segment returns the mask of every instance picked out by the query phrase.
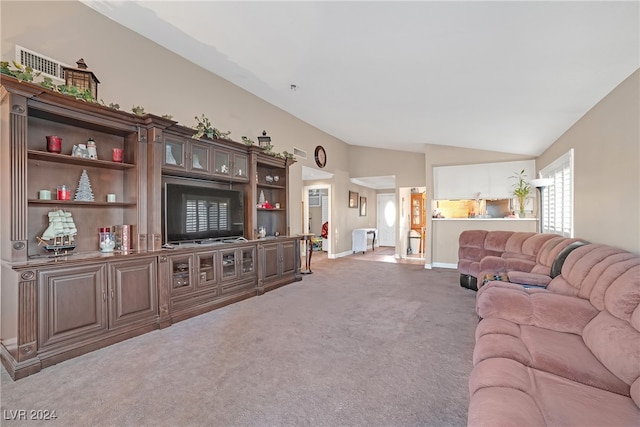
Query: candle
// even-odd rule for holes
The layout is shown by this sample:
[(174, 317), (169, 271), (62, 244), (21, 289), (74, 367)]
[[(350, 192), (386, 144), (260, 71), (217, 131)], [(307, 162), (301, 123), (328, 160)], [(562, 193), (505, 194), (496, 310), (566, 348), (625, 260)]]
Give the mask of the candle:
[(61, 185), (57, 187), (57, 199), (60, 200), (70, 200), (70, 188), (65, 185)]

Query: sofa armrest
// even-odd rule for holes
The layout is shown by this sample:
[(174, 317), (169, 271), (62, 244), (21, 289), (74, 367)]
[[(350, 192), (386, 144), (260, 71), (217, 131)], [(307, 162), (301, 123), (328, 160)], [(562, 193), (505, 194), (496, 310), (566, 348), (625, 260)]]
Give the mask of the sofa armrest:
[(517, 288), (513, 286), (505, 287), (495, 282), (490, 282), (482, 288), (482, 292), (477, 295), (476, 304), (477, 314), (482, 318), (498, 318), (524, 325), (529, 325), (553, 330), (581, 335), (582, 331), (588, 322), (594, 318), (599, 312), (589, 301), (581, 298), (556, 294), (540, 289)]

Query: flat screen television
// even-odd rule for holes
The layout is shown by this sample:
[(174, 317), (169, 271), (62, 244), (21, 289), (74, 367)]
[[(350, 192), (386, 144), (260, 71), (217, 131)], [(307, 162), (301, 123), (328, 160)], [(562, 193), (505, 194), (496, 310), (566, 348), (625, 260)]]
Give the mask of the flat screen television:
[(163, 206), (164, 242), (171, 244), (243, 237), (244, 231), (243, 193), (241, 191), (188, 184), (165, 182)]

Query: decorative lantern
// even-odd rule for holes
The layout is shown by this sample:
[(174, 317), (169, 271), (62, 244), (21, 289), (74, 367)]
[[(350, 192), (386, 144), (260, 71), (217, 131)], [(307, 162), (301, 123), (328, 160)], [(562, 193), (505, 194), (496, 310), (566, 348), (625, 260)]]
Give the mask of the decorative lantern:
[(263, 136), (258, 136), (258, 143), (260, 147), (265, 147), (268, 145), (270, 145), (271, 139), (267, 134), (265, 130), (263, 130), (262, 135)]
[(97, 99), (97, 89), (99, 81), (93, 72), (88, 70), (86, 64), (82, 58), (76, 62), (78, 68), (63, 67), (65, 82), (68, 87), (75, 86), (82, 92), (89, 90), (94, 99)]

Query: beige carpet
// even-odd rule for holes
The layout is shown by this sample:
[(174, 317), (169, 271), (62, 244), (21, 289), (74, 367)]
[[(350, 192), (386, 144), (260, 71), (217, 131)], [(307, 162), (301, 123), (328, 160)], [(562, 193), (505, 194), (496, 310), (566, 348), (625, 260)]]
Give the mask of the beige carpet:
[[(14, 383), (3, 368), (1, 387), (2, 425), (123, 426), (465, 426), (468, 401), (467, 380), (472, 367), (473, 336), (477, 320), (474, 311), (475, 293), (459, 287), (455, 270), (425, 270), (421, 265), (355, 261), (351, 256), (336, 260), (314, 259), (312, 275), (304, 276), (304, 280), (268, 293), (62, 363)], [(55, 410), (58, 418), (53, 422), (8, 420), (12, 411), (21, 410)]]

